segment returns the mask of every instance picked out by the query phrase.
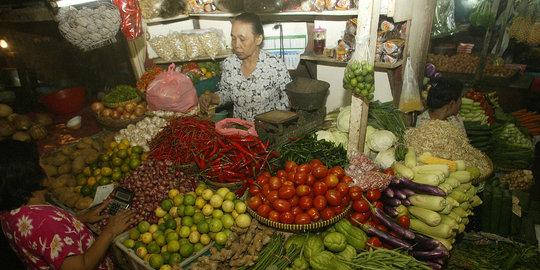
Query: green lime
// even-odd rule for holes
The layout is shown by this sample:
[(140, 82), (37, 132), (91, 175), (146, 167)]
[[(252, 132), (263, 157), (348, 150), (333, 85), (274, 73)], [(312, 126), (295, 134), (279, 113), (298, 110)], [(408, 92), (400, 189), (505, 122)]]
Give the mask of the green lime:
[(82, 186), (86, 185), (87, 181), (87, 177), (83, 174), (81, 173), (77, 175), (76, 178), (77, 185)]
[(110, 156), (106, 154), (100, 154), (99, 157), (99, 161), (106, 162), (108, 162), (110, 160)]
[(136, 168), (141, 164), (139, 159), (130, 159), (129, 166), (131, 169), (135, 169)]
[(178, 241), (181, 246), (186, 244), (190, 243), (188, 238), (182, 238), (178, 240)]
[(144, 233), (147, 232), (150, 226), (150, 223), (147, 221), (144, 220), (142, 221), (137, 225), (137, 229), (138, 229), (140, 233)]
[(171, 265), (175, 265), (180, 263), (182, 260), (182, 256), (178, 253), (171, 253), (168, 263)]
[(104, 166), (103, 168), (102, 166), (101, 173), (104, 176), (110, 176), (112, 173), (113, 172), (111, 168), (109, 167)]
[(113, 172), (111, 176), (112, 181), (117, 181), (121, 179), (122, 178), (122, 174), (121, 171), (114, 171), (113, 169)]
[(177, 240), (179, 239), (179, 235), (177, 233), (173, 231), (173, 232), (166, 233), (166, 242), (169, 243), (172, 241)]
[(157, 254), (160, 253), (160, 249), (161, 250), (159, 245), (155, 242), (152, 242), (148, 244), (147, 249), (148, 252), (153, 254)]
[(118, 167), (122, 165), (123, 164), (123, 160), (117, 157), (116, 157), (112, 159), (112, 165)]
[(165, 235), (161, 234), (163, 235), (160, 235), (154, 238), (156, 243), (160, 246), (162, 246), (166, 244), (166, 240)]
[(91, 188), (87, 186), (82, 186), (80, 192), (83, 196), (87, 196), (91, 194)]
[(163, 265), (164, 261), (163, 257), (159, 254), (153, 254), (149, 259), (149, 261), (148, 261), (151, 267), (155, 268), (153, 269), (158, 269)]
[(128, 151), (125, 149), (119, 149), (121, 150), (117, 150), (119, 151), (116, 153), (118, 158), (125, 159), (128, 155)]
[(132, 152), (133, 153), (142, 154), (143, 152), (143, 148), (140, 146), (134, 146), (131, 148)]
[(170, 200), (168, 199), (166, 199), (162, 201), (161, 204), (162, 209), (168, 212), (171, 208), (173, 206), (173, 202)]
[(367, 96), (369, 94), (367, 90), (361, 90), (360, 94), (363, 96)]
[(175, 252), (179, 251), (180, 247), (180, 245), (178, 241), (179, 240), (173, 240), (169, 242), (168, 241), (167, 247), (167, 251), (171, 252)]
[(194, 206), (190, 205), (186, 206), (185, 205), (184, 216), (193, 216), (195, 212), (195, 210)]
[(166, 227), (174, 230), (175, 228), (176, 230), (177, 225), (176, 221), (174, 219), (170, 219), (166, 221), (165, 220)]
[(125, 173), (130, 171), (130, 166), (126, 164), (122, 164), (120, 167), (122, 172), (123, 172)]
[(129, 239), (124, 240), (122, 243), (125, 247), (129, 248), (133, 248), (135, 245), (135, 240), (131, 239), (127, 238)]
[(165, 252), (161, 253), (162, 258), (163, 258), (164, 263), (168, 263), (170, 259), (171, 255), (171, 253), (167, 251), (168, 252)]
[(110, 178), (104, 176), (104, 177), (101, 178), (98, 183), (100, 186), (110, 184), (111, 182)]
[(194, 248), (192, 244), (191, 243), (187, 243), (181, 246), (179, 251), (181, 256), (185, 258), (186, 258), (192, 255), (194, 251)]
[(355, 70), (354, 71), (354, 75), (358, 76), (362, 74), (363, 72), (363, 70), (359, 68)]
[(184, 216), (181, 221), (182, 226), (185, 226), (190, 227), (194, 224), (193, 222), (193, 218), (190, 216)]
[(194, 196), (192, 194), (188, 194), (184, 196), (183, 204), (187, 206), (193, 206), (195, 204), (195, 200), (196, 200)]
[(140, 233), (137, 228), (132, 228), (131, 230), (130, 228), (129, 234), (129, 238), (135, 240), (139, 239)]
[(197, 229), (201, 234), (205, 234), (209, 232), (209, 224), (205, 221), (201, 221), (201, 222), (197, 224)]
[(354, 78), (350, 80), (350, 84), (352, 87), (356, 87), (358, 83), (358, 80), (355, 78)]
[(204, 246), (202, 243), (199, 242), (195, 244), (194, 247), (194, 251), (195, 253), (201, 250)]
[(140, 241), (136, 241), (134, 246), (133, 249), (136, 250), (137, 250), (137, 248), (141, 247), (145, 247), (146, 249), (146, 244), (144, 242)]
[(162, 223), (158, 225), (158, 230), (161, 231), (165, 231), (167, 228), (165, 224), (166, 223)]
[(183, 217), (185, 214), (185, 207), (184, 205), (181, 205), (177, 206), (177, 212), (178, 216)]
[(203, 222), (205, 218), (204, 216), (201, 212), (198, 212), (194, 213), (192, 217), (193, 217), (193, 220), (194, 224), (199, 224), (202, 220)]

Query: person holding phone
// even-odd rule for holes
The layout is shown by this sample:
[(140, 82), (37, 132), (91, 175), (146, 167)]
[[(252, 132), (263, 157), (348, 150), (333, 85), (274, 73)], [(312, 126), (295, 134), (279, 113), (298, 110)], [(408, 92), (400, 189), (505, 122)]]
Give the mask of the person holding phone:
[[(11, 140), (0, 141), (0, 149), (4, 150), (0, 157), (0, 224), (8, 242), (27, 269), (59, 269), (63, 270), (82, 269), (117, 269), (107, 251), (114, 238), (135, 222), (133, 218), (135, 214), (133, 210), (126, 210), (114, 216), (100, 214), (108, 205), (108, 201), (92, 209), (82, 216), (76, 217), (69, 212), (49, 204), (44, 197), (47, 192), (48, 179), (41, 165), (37, 148), (34, 144)], [(85, 221), (92, 224), (105, 218), (109, 218), (108, 223), (100, 235), (96, 238), (92, 232), (84, 225)]]

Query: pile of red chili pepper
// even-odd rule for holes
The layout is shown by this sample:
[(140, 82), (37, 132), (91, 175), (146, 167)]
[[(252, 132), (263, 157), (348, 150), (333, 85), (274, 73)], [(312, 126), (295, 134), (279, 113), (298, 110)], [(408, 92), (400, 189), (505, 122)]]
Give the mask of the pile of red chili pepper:
[(156, 76), (163, 72), (164, 70), (159, 67), (154, 67), (145, 71), (141, 77), (136, 83), (137, 89), (141, 94), (144, 94), (149, 84), (154, 80)]
[(178, 164), (183, 164), (195, 162), (203, 174), (213, 181), (220, 182), (236, 182), (245, 180), (256, 176), (270, 166), (270, 160), (279, 154), (269, 149), (268, 144), (263, 143), (259, 138), (252, 136), (242, 136), (236, 135), (224, 136), (215, 131), (214, 123), (197, 117), (173, 118), (168, 125), (150, 142), (150, 152), (149, 157), (164, 160), (171, 160)]

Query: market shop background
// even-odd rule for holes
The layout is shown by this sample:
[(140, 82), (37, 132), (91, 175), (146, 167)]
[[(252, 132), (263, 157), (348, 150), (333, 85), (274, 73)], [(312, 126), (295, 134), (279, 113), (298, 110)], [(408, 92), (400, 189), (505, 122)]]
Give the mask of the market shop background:
[(87, 86), (86, 101), (90, 102), (95, 99), (97, 93), (120, 84), (135, 84), (135, 79), (127, 55), (127, 47), (126, 42), (119, 31), (116, 43), (87, 52), (83, 52), (70, 44), (60, 35), (56, 23), (52, 21), (42, 22), (6, 24), (0, 24), (0, 32), (5, 33), (5, 38), (9, 45), (8, 49), (3, 49), (0, 64), (4, 71), (10, 68), (16, 68), (19, 76), (20, 86), (14, 86), (9, 77), (3, 74), (1, 84), (2, 91), (13, 91), (17, 99), (11, 103), (17, 111), (28, 112), (40, 105), (38, 101), (39, 97), (63, 88), (78, 86)]

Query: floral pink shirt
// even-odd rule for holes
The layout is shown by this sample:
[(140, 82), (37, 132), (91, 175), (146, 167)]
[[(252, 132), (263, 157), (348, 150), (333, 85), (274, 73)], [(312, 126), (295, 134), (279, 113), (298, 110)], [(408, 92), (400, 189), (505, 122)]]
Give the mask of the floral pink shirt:
[[(15, 209), (11, 211), (0, 214), (0, 224), (9, 243), (27, 269), (59, 269), (66, 257), (74, 255), (81, 255), (90, 247), (95, 240), (93, 233), (80, 221), (70, 213), (59, 208), (49, 205), (40, 205), (38, 206), (27, 206)], [(115, 269), (115, 267), (109, 255), (108, 255), (99, 266), (97, 269), (103, 270), (108, 269)]]

